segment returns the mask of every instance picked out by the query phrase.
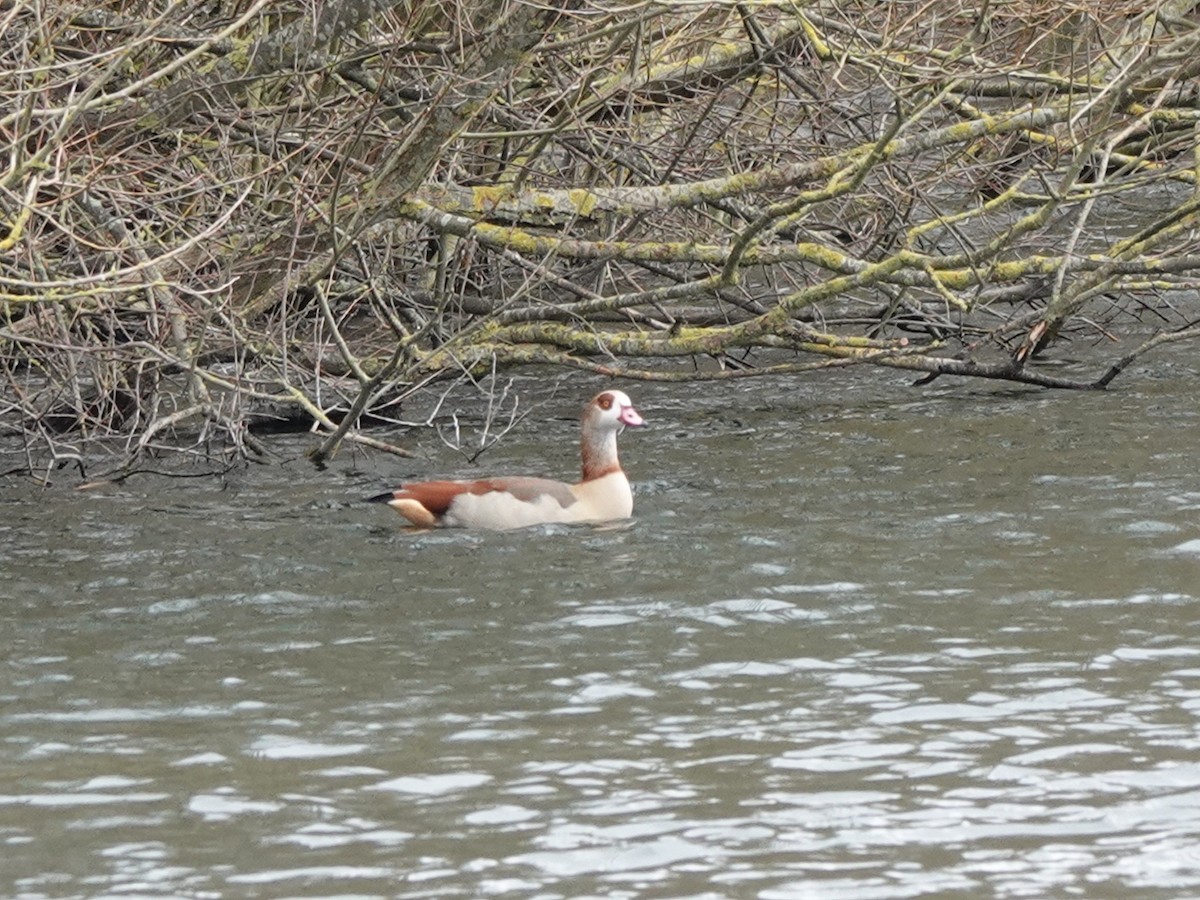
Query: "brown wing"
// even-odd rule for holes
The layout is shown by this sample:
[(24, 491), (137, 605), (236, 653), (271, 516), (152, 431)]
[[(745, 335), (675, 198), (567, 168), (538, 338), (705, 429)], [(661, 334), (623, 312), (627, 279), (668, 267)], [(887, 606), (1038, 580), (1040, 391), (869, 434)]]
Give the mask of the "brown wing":
[(433, 514), (440, 517), (445, 513), (455, 498), (464, 493), (485, 493), (479, 482), (436, 481), (407, 484), (394, 493), (397, 499), (412, 499), (418, 501)]
[(576, 502), (576, 497), (566, 483), (549, 479), (513, 476), (471, 481), (439, 481), (419, 482), (407, 484), (396, 490), (369, 498), (375, 502), (390, 502), (396, 500), (410, 500), (418, 503), (434, 516), (439, 517), (444, 515), (456, 497), (462, 494), (486, 494), (496, 491), (507, 492), (521, 502), (534, 502), (542, 496), (550, 496), (564, 508)]
[(492, 490), (506, 491), (522, 502), (536, 502), (540, 497), (549, 496), (558, 502), (564, 509), (576, 502), (576, 497), (568, 484), (557, 480), (533, 477), (516, 476), (488, 479), (475, 484), (488, 486), (483, 490), (471, 492), (474, 493), (485, 493)]

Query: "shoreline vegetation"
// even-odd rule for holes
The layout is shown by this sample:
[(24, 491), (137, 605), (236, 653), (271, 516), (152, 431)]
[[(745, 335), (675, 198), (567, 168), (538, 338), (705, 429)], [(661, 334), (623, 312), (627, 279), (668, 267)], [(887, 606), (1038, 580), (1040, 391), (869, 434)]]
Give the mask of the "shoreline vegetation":
[[(828, 379), (850, 365), (901, 369), (920, 385), (944, 377), (986, 378), (1059, 389), (1101, 390), (1161, 344), (1199, 337), (1200, 13), (1195, 3), (876, 2), (628, 4), (464, 0), (444, 4), (224, 2), (77, 5), (0, 0), (0, 135), (9, 149), (0, 172), (0, 438), (22, 447), (4, 474), (122, 478), (163, 453), (199, 453), (217, 466), (266, 457), (270, 431), (311, 431), (318, 465), (349, 440), (381, 452), (412, 453), (369, 432), (396, 423), (406, 400), (457, 381), (493, 386), (514, 367), (550, 366), (630, 379), (688, 381), (804, 374)], [(1045, 364), (1074, 342), (1103, 345), (1106, 361), (1094, 371)]]

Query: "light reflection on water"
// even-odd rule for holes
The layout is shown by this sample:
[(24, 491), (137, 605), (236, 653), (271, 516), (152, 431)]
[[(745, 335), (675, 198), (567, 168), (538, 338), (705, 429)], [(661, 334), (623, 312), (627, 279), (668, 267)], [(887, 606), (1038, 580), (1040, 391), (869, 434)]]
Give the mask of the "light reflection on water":
[[(1186, 383), (1100, 396), (939, 394), (915, 403), (906, 389), (869, 403), (802, 383), (780, 400), (747, 402), (752, 388), (705, 388), (702, 400), (644, 387), (636, 395), (657, 428), (625, 437), (624, 455), (639, 492), (638, 520), (626, 529), (407, 535), (375, 508), (345, 502), (389, 480), (380, 471), (257, 470), (228, 485), (144, 482), (94, 494), (16, 495), (0, 540), (7, 576), (0, 585), (5, 640), (0, 699), (0, 889), (5, 896), (794, 897), (1026, 896), (1175, 897), (1200, 891), (1200, 650), (1196, 622), (1200, 482), (1191, 465), (1198, 408)], [(534, 428), (505, 448), (497, 468), (571, 471), (563, 440), (539, 445)]]

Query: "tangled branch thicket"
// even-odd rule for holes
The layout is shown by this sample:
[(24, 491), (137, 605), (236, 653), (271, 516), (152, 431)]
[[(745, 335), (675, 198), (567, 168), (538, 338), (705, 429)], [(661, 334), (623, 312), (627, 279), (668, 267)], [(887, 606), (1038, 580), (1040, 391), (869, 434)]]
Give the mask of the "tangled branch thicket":
[[(9, 148), (0, 182), (0, 434), (22, 447), (18, 469), (33, 471), (106, 453), (118, 472), (163, 449), (232, 456), (261, 453), (264, 427), (312, 427), (322, 437), (313, 457), (326, 459), (344, 439), (370, 442), (359, 424), (391, 418), (404, 400), (437, 380), (535, 362), (655, 379), (731, 378), (870, 364), (1066, 387), (1102, 387), (1149, 346), (1196, 335), (1188, 321), (1200, 259), (1195, 232), (1200, 205), (1200, 22), (1193, 2), (876, 2), (869, 0), (684, 4), (475, 0), (441, 3), (155, 0), (87, 6), (51, 0), (0, 0), (0, 143)], [(1085, 379), (1048, 374), (1036, 357), (1060, 339), (1144, 334), (1148, 322), (1161, 332)]]

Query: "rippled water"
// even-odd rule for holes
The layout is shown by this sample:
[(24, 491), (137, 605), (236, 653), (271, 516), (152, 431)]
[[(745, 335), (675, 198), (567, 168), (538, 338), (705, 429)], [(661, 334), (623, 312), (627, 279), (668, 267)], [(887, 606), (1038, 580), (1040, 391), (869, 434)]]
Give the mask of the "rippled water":
[[(654, 428), (623, 437), (623, 457), (637, 490), (637, 519), (627, 527), (490, 534), (404, 532), (386, 510), (353, 502), (402, 475), (463, 471), (461, 461), (426, 437), (432, 461), (406, 464), (348, 453), (324, 473), (298, 462), (232, 474), (227, 482), (144, 478), (90, 493), (5, 486), (0, 593), (0, 895), (29, 898), (110, 896), (891, 898), (914, 897), (1182, 897), (1200, 894), (1200, 577), (1200, 475), (1195, 464), (1200, 408), (1194, 373), (1183, 356), (1166, 378), (1135, 375), (1110, 394), (1068, 395), (949, 383), (919, 390), (870, 373), (839, 385), (804, 381), (673, 388), (626, 384)], [(556, 418), (593, 387), (587, 383), (485, 458), (489, 469), (570, 474), (574, 426)]]

